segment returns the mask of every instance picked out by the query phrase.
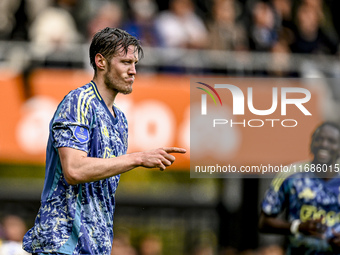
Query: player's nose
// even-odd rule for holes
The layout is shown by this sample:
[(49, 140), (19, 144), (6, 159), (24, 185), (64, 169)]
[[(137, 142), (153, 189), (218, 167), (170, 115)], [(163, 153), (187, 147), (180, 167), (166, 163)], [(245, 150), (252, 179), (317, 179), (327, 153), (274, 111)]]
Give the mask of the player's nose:
[(128, 74), (133, 75), (137, 74), (136, 73), (136, 67), (135, 63), (132, 63), (128, 71)]

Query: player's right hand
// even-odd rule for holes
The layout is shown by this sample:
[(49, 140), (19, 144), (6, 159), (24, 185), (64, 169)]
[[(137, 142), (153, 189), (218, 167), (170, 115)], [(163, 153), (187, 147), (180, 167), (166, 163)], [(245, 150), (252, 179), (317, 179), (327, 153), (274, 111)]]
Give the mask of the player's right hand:
[(141, 161), (141, 166), (149, 168), (158, 168), (162, 171), (166, 169), (166, 167), (170, 166), (175, 160), (175, 157), (170, 154), (175, 153), (180, 153), (182, 154), (187, 152), (184, 148), (172, 147), (163, 147), (165, 148), (160, 148), (153, 150), (145, 152), (142, 152)]
[(325, 237), (325, 233), (327, 229), (327, 228), (326, 224), (322, 223), (323, 218), (319, 218), (321, 219), (313, 220), (309, 220), (305, 222), (302, 222), (299, 227), (299, 232), (305, 235), (312, 236), (317, 238), (324, 239)]

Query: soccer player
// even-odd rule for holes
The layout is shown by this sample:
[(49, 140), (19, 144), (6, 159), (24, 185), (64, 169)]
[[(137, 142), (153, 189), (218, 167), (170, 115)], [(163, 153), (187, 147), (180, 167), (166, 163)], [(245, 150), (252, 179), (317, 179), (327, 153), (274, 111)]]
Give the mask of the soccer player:
[[(310, 149), (313, 155), (313, 162), (296, 163), (296, 170), (289, 173), (281, 173), (274, 179), (264, 198), (262, 205), (262, 210), (259, 222), (259, 227), (262, 232), (281, 234), (289, 236), (289, 241), (287, 249), (287, 254), (295, 255), (311, 254), (315, 255), (340, 254), (340, 184), (339, 173), (340, 167), (338, 163), (340, 148), (340, 130), (338, 126), (331, 122), (324, 122), (317, 128), (313, 134)], [(278, 217), (285, 209), (287, 213), (287, 221)]]
[(90, 61), (94, 71), (93, 80), (87, 84), (70, 92), (60, 103), (50, 123), (50, 134), (47, 147), (45, 181), (41, 199), (41, 205), (33, 227), (25, 234), (23, 246), (26, 251), (35, 254), (92, 254), (101, 255), (110, 254), (113, 237), (113, 216), (115, 208), (115, 194), (121, 174), (139, 166), (164, 170), (174, 162), (175, 158), (171, 153), (185, 153), (185, 149), (173, 147), (161, 148), (149, 151), (126, 154), (127, 149), (128, 131), (127, 121), (124, 114), (114, 103), (117, 93), (128, 94), (132, 92), (132, 86), (136, 73), (136, 65), (143, 53), (140, 43), (137, 39), (121, 29), (113, 28), (105, 28), (94, 35), (90, 47)]

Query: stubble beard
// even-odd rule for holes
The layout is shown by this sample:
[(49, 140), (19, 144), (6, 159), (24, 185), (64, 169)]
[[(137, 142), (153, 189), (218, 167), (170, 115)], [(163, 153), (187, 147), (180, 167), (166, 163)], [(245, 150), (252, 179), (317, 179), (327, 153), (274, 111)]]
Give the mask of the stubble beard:
[(131, 93), (132, 91), (132, 83), (130, 87), (123, 86), (119, 86), (119, 84), (115, 84), (113, 81), (113, 80), (108, 74), (108, 72), (106, 72), (106, 74), (104, 76), (104, 82), (107, 88), (114, 91), (118, 93), (124, 94), (126, 95)]

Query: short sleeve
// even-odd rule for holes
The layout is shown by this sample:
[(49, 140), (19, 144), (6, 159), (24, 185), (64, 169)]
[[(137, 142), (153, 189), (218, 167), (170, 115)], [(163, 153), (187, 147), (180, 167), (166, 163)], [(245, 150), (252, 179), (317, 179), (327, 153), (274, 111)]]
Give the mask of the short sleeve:
[(79, 96), (75, 93), (71, 93), (66, 96), (59, 106), (55, 116), (51, 127), (52, 131), (53, 139), (53, 144), (55, 148), (68, 147), (84, 151), (88, 153), (89, 152), (90, 128), (88, 124), (90, 117), (90, 112), (87, 107), (85, 112), (80, 109), (81, 103), (79, 103)]
[[(266, 192), (266, 193), (262, 202), (262, 210), (266, 215), (271, 216), (275, 216), (281, 213), (284, 209), (284, 205), (286, 201), (286, 191), (285, 193), (289, 180), (290, 179), (286, 179), (282, 181), (280, 179), (281, 178), (274, 178), (274, 179), (270, 187)], [(277, 185), (280, 181), (282, 182)]]

